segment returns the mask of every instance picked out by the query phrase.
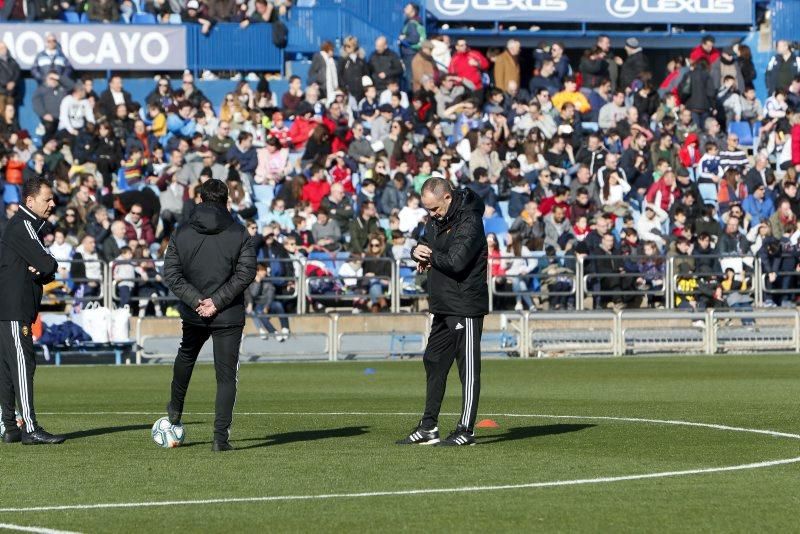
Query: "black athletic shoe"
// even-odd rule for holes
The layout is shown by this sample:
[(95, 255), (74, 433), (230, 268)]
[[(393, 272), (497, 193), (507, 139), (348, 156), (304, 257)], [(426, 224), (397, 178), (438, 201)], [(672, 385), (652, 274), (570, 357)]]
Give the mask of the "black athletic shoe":
[(437, 446), (468, 446), (477, 444), (473, 433), (461, 427), (459, 427), (448, 436), (448, 437), (437, 444)]
[(167, 402), (166, 409), (170, 423), (174, 425), (179, 424), (181, 420), (182, 414), (180, 411), (173, 409), (171, 402)]
[(61, 444), (66, 440), (66, 436), (50, 434), (40, 427), (38, 427), (31, 433), (22, 432), (21, 441), (24, 445), (55, 444)]
[(221, 452), (234, 450), (233, 446), (227, 441), (220, 441), (214, 440), (212, 446), (212, 452)]
[(3, 443), (19, 443), (22, 439), (22, 433), (20, 429), (16, 428), (5, 432), (3, 436)]
[(403, 439), (396, 441), (396, 444), (403, 445), (433, 445), (440, 442), (438, 427), (428, 430), (421, 427), (421, 425), (413, 430), (408, 436)]

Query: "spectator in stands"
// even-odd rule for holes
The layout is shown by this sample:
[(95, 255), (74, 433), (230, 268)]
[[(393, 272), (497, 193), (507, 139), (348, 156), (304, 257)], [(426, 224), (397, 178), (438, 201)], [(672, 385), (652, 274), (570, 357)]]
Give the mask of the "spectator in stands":
[(425, 77), (435, 81), (439, 75), (437, 66), (432, 56), (433, 46), (432, 41), (426, 40), (422, 44), (418, 53), (412, 59), (412, 65), (411, 86), (413, 91), (416, 92), (422, 89), (422, 82)]
[(125, 229), (125, 238), (129, 241), (133, 240), (138, 242), (141, 246), (148, 247), (155, 242), (155, 230), (149, 218), (143, 215), (143, 207), (139, 204), (133, 204), (124, 219)]
[(610, 102), (606, 104), (600, 109), (598, 119), (598, 124), (601, 129), (606, 130), (616, 127), (617, 123), (625, 119), (627, 115), (627, 106), (625, 106), (625, 91), (618, 90), (614, 92)]
[(16, 106), (17, 85), (20, 81), (21, 75), (20, 67), (16, 61), (11, 55), (6, 44), (0, 41), (0, 109), (5, 110), (7, 105)]
[(66, 97), (66, 92), (64, 88), (60, 83), (60, 76), (55, 70), (47, 74), (43, 84), (38, 87), (33, 94), (32, 101), (34, 112), (38, 115), (45, 130), (43, 138), (45, 143), (51, 138), (55, 136), (58, 126), (61, 102)]
[(720, 52), (714, 47), (715, 43), (715, 39), (713, 35), (707, 34), (701, 38), (701, 43), (692, 50), (689, 57), (689, 61), (693, 64), (697, 64), (699, 60), (703, 59), (710, 65), (714, 65), (716, 61), (720, 58)]
[(349, 224), (349, 233), (350, 237), (349, 248), (350, 252), (367, 252), (368, 244), (372, 234), (380, 232), (380, 227), (374, 202), (369, 200), (362, 203), (360, 213)]
[(72, 260), (70, 271), (70, 277), (74, 283), (73, 293), (76, 299), (87, 299), (93, 297), (97, 297), (101, 295), (101, 286), (103, 278), (102, 270), (102, 264), (96, 249), (96, 243), (94, 237), (87, 234), (83, 236), (79, 245), (75, 250)]
[(339, 88), (340, 83), (338, 77), (337, 67), (334, 58), (334, 49), (333, 44), (329, 41), (324, 41), (320, 46), (320, 51), (314, 54), (308, 74), (308, 84), (314, 84), (318, 87), (320, 97), (324, 99), (329, 97), (332, 102), (334, 92)]
[(338, 223), (330, 219), (327, 211), (322, 209), (317, 212), (317, 220), (313, 225), (311, 230), (314, 242), (318, 246), (330, 251), (336, 251), (341, 249), (342, 234)]
[(494, 74), (495, 86), (503, 91), (508, 91), (510, 82), (514, 82), (517, 88), (521, 83), (520, 75), (519, 54), (520, 56), (521, 45), (519, 41), (515, 39), (509, 39), (506, 44), (506, 49), (494, 58)]
[(486, 71), (489, 67), (489, 62), (485, 56), (480, 52), (476, 50), (470, 49), (465, 39), (460, 39), (456, 41), (455, 52), (452, 57), (448, 72), (458, 77), (459, 82), (472, 90), (480, 92), (483, 88), (482, 73)]
[(31, 76), (41, 84), (44, 84), (50, 72), (55, 72), (64, 86), (70, 88), (73, 82), (71, 78), (73, 69), (72, 65), (64, 54), (54, 34), (48, 33), (45, 37), (45, 48), (40, 52), (35, 57), (31, 67)]
[[(561, 90), (561, 83), (557, 76), (554, 63), (550, 58), (543, 61), (538, 75), (534, 76), (529, 83), (530, 94), (533, 95), (545, 97), (549, 100), (549, 96), (555, 94)], [(548, 95), (541, 95), (539, 91), (546, 90)]]
[[(681, 82), (679, 90), (681, 100), (684, 102), (685, 108), (691, 111), (692, 120), (695, 125), (703, 124), (706, 119), (712, 112), (715, 105), (715, 94), (716, 92), (713, 81), (709, 72), (709, 64), (705, 59), (701, 58), (691, 66), (691, 71), (684, 76), (685, 81)], [(686, 90), (688, 84), (688, 93)]]
[(789, 41), (783, 40), (779, 40), (776, 44), (776, 54), (768, 63), (765, 77), (765, 81), (769, 95), (771, 95), (780, 89), (787, 89), (794, 78), (800, 74), (800, 56), (794, 54)]
[(98, 107), (101, 115), (109, 119), (113, 117), (116, 113), (117, 106), (124, 104), (129, 110), (133, 102), (130, 93), (123, 89), (122, 77), (119, 75), (113, 75), (109, 80), (108, 87), (100, 96)]
[(403, 64), (397, 54), (388, 47), (386, 36), (379, 36), (375, 42), (375, 49), (369, 59), (369, 68), (372, 80), (378, 93), (383, 92), (387, 87), (390, 81), (399, 83), (400, 78), (403, 73)]
[(347, 233), (355, 212), (353, 205), (352, 198), (345, 193), (345, 187), (340, 183), (333, 183), (330, 187), (329, 194), (323, 198), (320, 204), (321, 208), (326, 210), (332, 220), (338, 224), (342, 235)]
[(563, 90), (553, 95), (552, 100), (553, 105), (557, 110), (561, 110), (566, 103), (572, 103), (579, 113), (586, 113), (590, 111), (591, 107), (585, 95), (579, 91), (575, 78), (571, 76), (567, 76), (563, 81)]
[(341, 88), (348, 92), (357, 102), (361, 100), (364, 94), (363, 80), (364, 76), (369, 77), (369, 67), (364, 58), (365, 54), (364, 50), (360, 48), (357, 38), (348, 35), (344, 40), (340, 58), (338, 64), (338, 71), (337, 75)]
[(87, 14), (88, 18), (91, 22), (114, 23), (118, 22), (120, 19), (120, 4), (115, 0), (88, 0), (86, 4), (87, 6)]
[(400, 54), (404, 64), (406, 80), (410, 86), (410, 78), (412, 71), (412, 63), (413, 58), (420, 49), (423, 42), (427, 39), (427, 35), (425, 27), (421, 22), (419, 16), (419, 6), (413, 3), (407, 3), (404, 8), (405, 22), (398, 39)]
[(625, 49), (627, 56), (620, 70), (620, 89), (627, 91), (630, 89), (634, 80), (640, 79), (644, 74), (650, 72), (650, 64), (648, 59), (644, 54), (643, 50), (637, 38), (631, 37), (625, 40)]
[(63, 98), (60, 105), (58, 127), (57, 135), (71, 146), (74, 140), (85, 127), (87, 123), (95, 123), (95, 119), (93, 111), (88, 101), (85, 97), (85, 90), (82, 85), (77, 84), (73, 86), (71, 93)]

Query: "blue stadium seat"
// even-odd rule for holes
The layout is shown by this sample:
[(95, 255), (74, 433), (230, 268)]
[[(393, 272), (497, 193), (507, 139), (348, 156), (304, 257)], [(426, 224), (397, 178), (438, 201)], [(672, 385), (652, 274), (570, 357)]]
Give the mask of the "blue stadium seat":
[(65, 22), (69, 23), (76, 24), (81, 22), (80, 16), (77, 12), (71, 11), (67, 11), (63, 13), (63, 18)]
[(274, 197), (274, 186), (270, 185), (254, 185), (253, 192), (255, 199), (259, 202), (263, 202), (269, 205)]
[(728, 127), (728, 133), (738, 135), (740, 146), (751, 147), (753, 144), (753, 132), (749, 122), (743, 121), (731, 122)]
[(261, 226), (267, 220), (267, 216), (269, 211), (269, 204), (260, 201), (256, 201), (255, 204), (258, 214), (258, 220)]
[(311, 261), (316, 261), (322, 263), (325, 269), (330, 272), (335, 274), (337, 270), (333, 256), (331, 253), (319, 251), (313, 251), (309, 253), (308, 260)]
[(119, 168), (117, 175), (117, 184), (120, 191), (128, 191), (130, 188), (125, 177), (124, 168)]
[(508, 230), (508, 225), (504, 218), (499, 216), (496, 216), (488, 219), (484, 219), (484, 229), (486, 233), (494, 233), (500, 238), (504, 237)]
[(20, 188), (18, 185), (10, 184), (6, 184), (3, 193), (3, 203), (8, 204), (12, 203), (19, 204), (20, 202)]
[(132, 18), (131, 21), (132, 24), (157, 24), (156, 18), (153, 14), (147, 13), (135, 13)]
[(91, 22), (88, 17), (88, 14), (86, 13), (81, 13), (80, 16), (80, 23), (85, 24), (87, 24)]
[(168, 18), (168, 23), (171, 24), (182, 24), (182, 20), (180, 14), (170, 14)]

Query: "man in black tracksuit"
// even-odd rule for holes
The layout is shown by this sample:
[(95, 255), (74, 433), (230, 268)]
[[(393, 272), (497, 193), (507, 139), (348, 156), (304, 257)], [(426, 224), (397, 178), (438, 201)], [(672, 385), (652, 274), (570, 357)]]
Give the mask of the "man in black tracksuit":
[[(424, 357), (427, 380), (426, 405), (424, 415), (417, 428), (398, 444), (436, 444), (444, 446), (471, 445), (475, 443), (474, 430), (480, 391), (480, 345), (484, 315), (488, 314), (487, 248), (482, 219), (485, 207), (479, 197), (470, 189), (453, 191), (447, 181), (440, 178), (431, 178), (424, 183), (421, 194), (422, 203), (431, 216), (418, 245), (411, 251), (420, 272), (427, 271), (430, 296), (430, 310), (433, 315), (432, 327)], [(438, 419), (448, 375), (454, 360), (457, 362), (463, 393), (462, 416), (454, 431), (444, 440), (439, 440)]]
[(187, 224), (181, 227), (172, 237), (164, 260), (164, 278), (167, 285), (180, 300), (179, 308), (183, 323), (183, 338), (175, 361), (170, 401), (167, 406), (168, 417), (174, 425), (180, 421), (186, 395), (195, 362), (202, 347), (209, 337), (213, 338), (214, 356), (217, 383), (216, 414), (212, 451), (230, 451), (229, 437), (238, 377), (239, 351), (245, 319), (244, 292), (254, 279), (256, 271), (256, 254), (254, 244), (243, 226), (235, 222), (227, 208), (228, 190), (224, 182), (212, 178), (200, 187), (202, 203), (196, 206)]
[[(23, 204), (8, 223), (0, 244), (0, 284), (4, 305), (0, 307), (0, 415), (7, 431), (3, 437), (5, 443), (21, 442), (25, 444), (56, 444), (65, 441), (65, 436), (51, 435), (38, 426), (34, 408), (33, 379), (36, 365), (31, 326), (36, 319), (40, 305), (44, 284), (52, 281), (57, 270), (57, 262), (46, 250), (39, 237), (45, 226), (47, 218), (55, 207), (52, 187), (46, 179), (34, 175), (25, 182), (22, 192)], [(23, 426), (17, 430), (14, 410), (15, 400), (23, 419)]]

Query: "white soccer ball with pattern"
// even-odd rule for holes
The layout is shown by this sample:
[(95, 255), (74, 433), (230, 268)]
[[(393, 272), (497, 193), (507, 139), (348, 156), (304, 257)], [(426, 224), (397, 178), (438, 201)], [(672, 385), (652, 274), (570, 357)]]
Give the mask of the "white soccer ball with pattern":
[(184, 442), (185, 436), (185, 431), (182, 424), (173, 425), (166, 416), (155, 422), (152, 428), (151, 435), (154, 442), (159, 446), (165, 448), (173, 448), (178, 447)]

